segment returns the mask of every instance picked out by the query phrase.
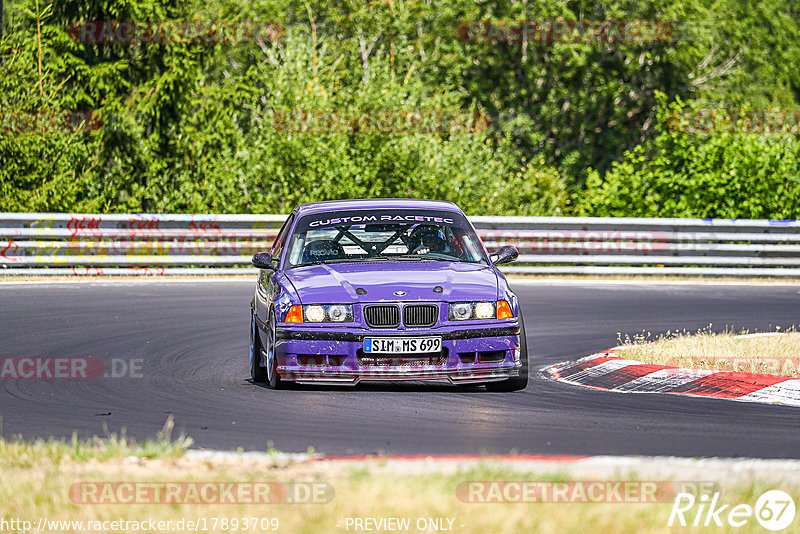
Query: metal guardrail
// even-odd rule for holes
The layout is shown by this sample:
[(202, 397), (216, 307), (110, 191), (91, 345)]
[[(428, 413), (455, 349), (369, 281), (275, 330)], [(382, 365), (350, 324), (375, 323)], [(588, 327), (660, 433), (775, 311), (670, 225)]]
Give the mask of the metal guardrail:
[[(554, 274), (681, 274), (747, 276), (800, 276), (800, 221), (766, 220), (534, 217), (477, 217), (470, 218), (489, 250), (508, 244), (519, 247), (520, 257), (517, 263), (502, 268), (509, 273)], [(249, 274), (257, 271), (248, 267), (253, 253), (269, 248), (286, 215), (74, 214), (36, 213), (0, 213), (0, 275), (94, 275)]]

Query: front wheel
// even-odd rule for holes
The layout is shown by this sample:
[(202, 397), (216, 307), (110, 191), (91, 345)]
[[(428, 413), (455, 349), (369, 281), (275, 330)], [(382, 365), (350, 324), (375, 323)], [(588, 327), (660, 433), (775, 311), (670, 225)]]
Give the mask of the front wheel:
[(276, 340), (276, 316), (273, 310), (270, 314), (267, 326), (267, 336), (264, 348), (264, 352), (266, 356), (266, 383), (270, 389), (281, 389), (286, 383), (281, 381), (280, 377), (277, 371), (277, 360), (275, 348)]
[(519, 318), (520, 328), (520, 358), (522, 365), (519, 371), (519, 375), (505, 380), (486, 383), (486, 390), (492, 392), (511, 392), (525, 389), (528, 383), (528, 357), (526, 335), (523, 318), (520, 310)]
[(258, 331), (258, 327), (255, 312), (251, 310), (250, 345), (250, 371), (252, 381), (262, 383), (268, 381), (267, 370), (261, 365), (262, 353), (262, 345)]

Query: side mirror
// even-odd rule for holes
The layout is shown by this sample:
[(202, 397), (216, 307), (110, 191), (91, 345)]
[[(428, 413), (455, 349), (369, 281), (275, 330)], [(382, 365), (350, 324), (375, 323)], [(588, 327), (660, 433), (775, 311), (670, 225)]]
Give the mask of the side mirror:
[(503, 246), (495, 253), (490, 256), (494, 264), (500, 264), (509, 263), (515, 261), (518, 257), (518, 251), (516, 247), (512, 246)]
[(270, 254), (265, 252), (261, 252), (254, 254), (252, 260), (252, 264), (256, 267), (260, 269), (276, 270), (276, 267), (273, 262)]

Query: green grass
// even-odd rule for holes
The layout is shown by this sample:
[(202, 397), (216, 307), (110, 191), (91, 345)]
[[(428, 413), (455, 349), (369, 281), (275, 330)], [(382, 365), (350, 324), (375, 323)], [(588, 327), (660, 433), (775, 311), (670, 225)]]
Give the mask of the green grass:
[(175, 438), (171, 437), (174, 427), (173, 419), (170, 415), (161, 431), (153, 438), (137, 441), (127, 436), (123, 429), (119, 434), (106, 432), (104, 437), (96, 436), (80, 440), (77, 433), (73, 433), (72, 438), (68, 441), (51, 438), (28, 441), (18, 436), (7, 439), (0, 437), (0, 468), (22, 468), (40, 465), (44, 460), (57, 464), (66, 461), (86, 462), (90, 460), (105, 461), (133, 456), (143, 458), (180, 457), (193, 443), (193, 439), (182, 434)]

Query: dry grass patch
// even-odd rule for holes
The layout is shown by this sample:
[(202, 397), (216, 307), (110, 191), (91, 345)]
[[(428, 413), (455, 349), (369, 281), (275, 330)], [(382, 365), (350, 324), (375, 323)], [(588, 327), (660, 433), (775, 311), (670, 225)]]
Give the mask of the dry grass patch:
[[(394, 532), (481, 533), (658, 533), (672, 531), (667, 526), (673, 508), (672, 493), (651, 503), (587, 502), (578, 498), (569, 503), (513, 502), (475, 503), (465, 498), (464, 483), (500, 481), (551, 483), (604, 481), (627, 482), (679, 481), (682, 488), (712, 485), (722, 504), (753, 506), (765, 491), (779, 488), (800, 504), (800, 479), (792, 475), (799, 466), (750, 468), (735, 477), (728, 463), (715, 467), (690, 467), (672, 458), (654, 459), (624, 467), (618, 464), (584, 466), (579, 462), (526, 464), (492, 459), (457, 463), (427, 459), (415, 462), (379, 459), (363, 461), (291, 461), (276, 451), (255, 456), (183, 454), (191, 442), (188, 437), (171, 438), (172, 424), (170, 419), (157, 437), (137, 444), (123, 435), (72, 441), (40, 440), (0, 440), (0, 521), (29, 521), (34, 525), (25, 531), (35, 531), (40, 519), (47, 521), (40, 532), (216, 532), (363, 533), (352, 528), (352, 520), (405, 519), (410, 528)], [(307, 495), (300, 503), (273, 502), (205, 503), (190, 502), (168, 503), (147, 500), (129, 502), (131, 491), (112, 490), (112, 501), (97, 503), (94, 496), (109, 497), (103, 492), (92, 492), (88, 500), (82, 492), (87, 485), (109, 488), (137, 484), (141, 486), (165, 485), (198, 486), (233, 483), (249, 486), (293, 487), (314, 485), (327, 487), (325, 499)], [(753, 518), (736, 532), (764, 532)], [(679, 528), (683, 533), (708, 532), (708, 526)], [(153, 530), (147, 521), (167, 522)], [(17, 523), (0, 529), (19, 529)], [(57, 524), (53, 521), (68, 521), (72, 524)], [(452, 530), (436, 530), (445, 525)]]
[[(11, 518), (81, 521), (145, 520), (172, 521), (173, 528), (180, 521), (205, 519), (208, 532), (251, 532), (330, 533), (364, 532), (346, 528), (348, 518), (408, 518), (411, 525), (405, 532), (436, 532), (430, 529), (417, 529), (417, 522), (431, 519), (452, 520), (452, 533), (582, 533), (589, 532), (639, 533), (668, 532), (667, 524), (672, 508), (672, 502), (645, 503), (530, 503), (474, 504), (459, 498), (458, 485), (469, 481), (550, 481), (554, 482), (604, 480), (596, 474), (562, 474), (515, 468), (496, 461), (463, 466), (455, 472), (444, 474), (435, 469), (427, 473), (386, 472), (380, 461), (348, 464), (327, 461), (286, 464), (268, 462), (199, 460), (183, 457), (166, 457), (136, 461), (132, 458), (79, 462), (66, 455), (57, 462), (37, 463), (6, 461), (0, 481), (0, 517)], [(333, 498), (325, 502), (298, 504), (77, 504), (69, 491), (74, 485), (86, 481), (94, 483), (112, 482), (171, 483), (179, 482), (324, 483), (333, 488)], [(760, 493), (776, 487), (788, 492), (796, 502), (800, 502), (800, 486), (795, 483), (776, 483), (761, 478), (719, 483), (720, 499), (725, 503), (754, 505)], [(230, 529), (234, 518), (242, 525), (244, 518), (267, 518), (265, 525), (278, 525), (277, 529)], [(629, 472), (612, 475), (611, 481), (653, 480)], [(760, 532), (764, 530), (752, 519), (740, 532)], [(708, 532), (708, 527), (680, 528), (684, 532)], [(58, 532), (74, 532), (76, 528), (59, 528)], [(134, 532), (132, 526), (113, 532)], [(48, 458), (48, 452), (42, 451), (33, 455)], [(101, 457), (115, 456), (99, 451)], [(710, 480), (707, 475), (697, 480)]]
[(647, 334), (631, 337), (620, 337), (619, 342), (625, 347), (617, 353), (620, 357), (650, 363), (677, 367), (776, 375), (800, 378), (800, 332), (776, 332), (765, 334), (750, 334), (745, 331), (738, 333), (731, 332), (715, 333), (705, 329), (692, 335), (686, 332), (672, 333), (653, 339)]

